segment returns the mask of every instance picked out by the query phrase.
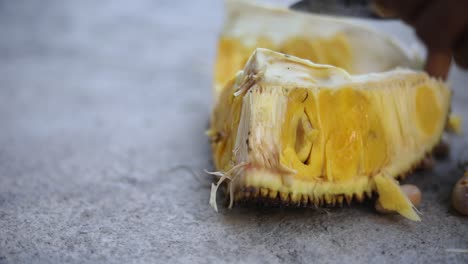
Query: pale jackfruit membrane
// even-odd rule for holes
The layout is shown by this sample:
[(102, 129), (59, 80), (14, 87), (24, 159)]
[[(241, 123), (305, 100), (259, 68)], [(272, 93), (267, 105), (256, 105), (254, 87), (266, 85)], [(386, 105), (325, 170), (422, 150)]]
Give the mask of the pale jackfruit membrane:
[(256, 49), (250, 57), (244, 68), (223, 89), (213, 112), (209, 134), (211, 138), (214, 164), (221, 178), (212, 188), (211, 204), (216, 207), (216, 190), (221, 182), (226, 181), (232, 203), (252, 200), (300, 206), (317, 205), (333, 205), (354, 199), (360, 201), (367, 195), (378, 194), (381, 205), (386, 209), (395, 211), (412, 220), (420, 220), (418, 215), (410, 202), (400, 189), (396, 178), (408, 172), (426, 156), (440, 140), (448, 116), (451, 92), (444, 82), (429, 77), (426, 73), (405, 69), (397, 69), (386, 72), (358, 75), (350, 75), (344, 70), (333, 66), (316, 64), (306, 60), (265, 49)]
[(226, 20), (219, 39), (215, 67), (215, 93), (219, 94), (225, 85), (237, 72), (243, 68), (249, 57), (256, 48), (266, 48), (310, 60), (316, 63), (333, 65), (341, 68), (352, 74), (358, 74), (387, 71), (397, 67), (420, 69), (422, 64), (416, 53), (405, 50), (388, 36), (348, 19), (317, 15), (277, 8), (272, 8), (238, 0), (226, 0), (227, 11)]

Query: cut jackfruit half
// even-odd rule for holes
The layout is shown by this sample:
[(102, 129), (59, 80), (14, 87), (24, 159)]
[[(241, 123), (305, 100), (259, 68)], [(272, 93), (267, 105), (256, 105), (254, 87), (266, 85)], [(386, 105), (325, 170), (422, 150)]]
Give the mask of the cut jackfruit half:
[[(219, 175), (227, 180), (232, 202), (255, 199), (261, 201), (301, 206), (312, 205), (332, 205), (353, 199), (360, 200), (374, 192), (378, 193), (380, 202), (385, 209), (393, 210), (412, 220), (420, 220), (411, 203), (401, 191), (395, 178), (409, 171), (423, 159), (440, 140), (449, 112), (451, 92), (444, 82), (431, 78), (425, 73), (407, 69), (397, 69), (386, 72), (357, 75), (352, 75), (337, 67), (319, 64), (292, 56), (260, 48), (255, 50), (242, 70), (222, 90), (213, 113), (209, 133), (211, 138), (214, 162)], [(219, 183), (214, 186), (214, 193)]]
[(215, 64), (215, 93), (219, 94), (225, 85), (237, 72), (243, 68), (249, 57), (256, 48), (266, 48), (310, 60), (316, 63), (333, 65), (344, 69), (350, 73), (357, 74), (388, 71), (398, 66), (408, 68), (421, 69), (422, 62), (417, 55), (405, 50), (389, 37), (348, 19), (309, 14), (283, 9), (266, 7), (239, 0), (226, 0), (227, 16), (218, 44), (218, 51)]

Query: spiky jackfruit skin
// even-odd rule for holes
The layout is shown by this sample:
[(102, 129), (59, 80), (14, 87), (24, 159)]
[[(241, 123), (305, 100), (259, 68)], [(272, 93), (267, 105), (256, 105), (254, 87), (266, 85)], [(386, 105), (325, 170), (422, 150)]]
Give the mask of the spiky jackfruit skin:
[(444, 83), (431, 78), (426, 73), (403, 69), (382, 73), (352, 76), (343, 70), (332, 66), (315, 64), (309, 61), (264, 49), (257, 49), (250, 58), (243, 71), (227, 84), (221, 93), (213, 113), (210, 132), (214, 162), (217, 170), (229, 174), (229, 188), (236, 201), (260, 197), (264, 199), (298, 205), (330, 205), (354, 198), (360, 200), (376, 191), (383, 207), (395, 211), (413, 220), (420, 220), (410, 202), (401, 191), (395, 178), (409, 171), (424, 158), (439, 141), (444, 129), (450, 105), (450, 91)]

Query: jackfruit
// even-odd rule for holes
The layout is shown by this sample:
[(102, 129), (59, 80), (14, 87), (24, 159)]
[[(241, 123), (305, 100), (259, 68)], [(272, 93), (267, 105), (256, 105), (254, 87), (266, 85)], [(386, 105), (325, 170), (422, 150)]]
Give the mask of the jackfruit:
[[(216, 103), (208, 133), (210, 137), (218, 182), (212, 186), (210, 204), (216, 208), (216, 191), (222, 182), (227, 181), (231, 208), (235, 202), (253, 202), (298, 206), (316, 206), (340, 204), (354, 200), (360, 201), (376, 192), (383, 208), (396, 211), (413, 220), (420, 220), (410, 202), (401, 191), (396, 179), (407, 175), (439, 141), (448, 116), (450, 101), (450, 90), (443, 82), (433, 79), (419, 71), (423, 63), (417, 56), (405, 50), (389, 37), (347, 19), (309, 14), (261, 6), (238, 0), (227, 0), (227, 19), (218, 43), (214, 84)], [(393, 70), (397, 67), (407, 68)]]
[(243, 68), (249, 57), (256, 48), (265, 48), (281, 52), (322, 64), (328, 64), (342, 68), (353, 74), (388, 71), (396, 67), (403, 67), (417, 69), (421, 69), (423, 64), (417, 53), (404, 49), (388, 36), (349, 19), (310, 14), (284, 9), (263, 6), (240, 0), (226, 0), (227, 16), (218, 44), (214, 73), (215, 77), (215, 92), (218, 96), (225, 85), (237, 72)]
[(416, 166), (439, 142), (449, 114), (451, 92), (444, 82), (430, 77), (424, 72), (401, 68), (384, 72), (352, 75), (343, 69), (329, 65), (318, 64), (296, 57), (266, 49), (259, 48), (254, 50), (242, 71), (238, 72), (221, 90), (213, 113), (209, 133), (217, 175), (221, 177), (217, 184), (213, 184), (211, 203), (215, 207), (216, 190), (223, 181), (227, 182), (231, 203), (255, 200), (265, 203), (275, 203), (299, 206), (339, 205), (344, 201), (359, 200), (376, 192), (383, 208), (395, 211), (412, 220), (420, 219), (411, 203), (402, 192), (396, 179)]

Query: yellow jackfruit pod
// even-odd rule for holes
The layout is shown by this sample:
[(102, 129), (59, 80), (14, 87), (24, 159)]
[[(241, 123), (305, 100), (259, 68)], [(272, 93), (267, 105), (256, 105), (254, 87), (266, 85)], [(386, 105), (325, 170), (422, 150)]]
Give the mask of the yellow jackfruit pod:
[(310, 60), (316, 63), (333, 65), (344, 69), (353, 74), (388, 71), (398, 66), (407, 68), (420, 69), (423, 62), (414, 54), (404, 49), (386, 35), (348, 19), (317, 15), (283, 9), (266, 7), (238, 0), (226, 0), (227, 17), (219, 39), (215, 67), (215, 91), (218, 95), (224, 86), (238, 71), (242, 69), (249, 57), (256, 48), (266, 48)]
[(215, 206), (216, 189), (222, 181), (227, 181), (231, 203), (252, 200), (301, 206), (316, 205), (333, 205), (354, 199), (360, 201), (376, 192), (383, 208), (395, 211), (412, 220), (420, 220), (411, 203), (400, 189), (396, 178), (413, 169), (438, 143), (444, 130), (449, 112), (451, 92), (444, 82), (431, 78), (424, 72), (407, 69), (395, 69), (387, 72), (353, 75), (340, 68), (313, 62), (270, 50), (258, 48), (254, 51), (243, 69), (222, 89), (212, 116), (210, 132), (214, 163), (220, 180), (212, 188), (211, 204)]

